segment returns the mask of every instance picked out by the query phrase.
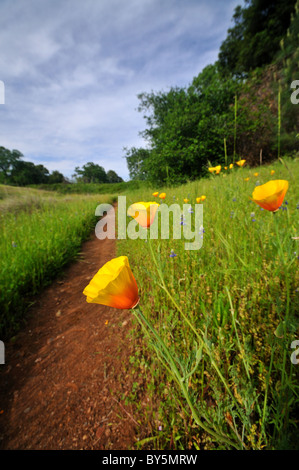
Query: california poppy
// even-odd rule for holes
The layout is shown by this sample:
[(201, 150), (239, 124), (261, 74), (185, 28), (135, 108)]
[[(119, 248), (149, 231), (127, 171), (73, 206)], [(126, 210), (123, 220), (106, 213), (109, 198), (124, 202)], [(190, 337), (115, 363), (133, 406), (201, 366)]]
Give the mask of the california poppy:
[(159, 192), (154, 192), (152, 195), (156, 197), (158, 196)]
[(184, 203), (188, 203), (189, 199), (185, 198), (184, 201)]
[(132, 204), (128, 209), (127, 214), (132, 217), (143, 227), (148, 228), (153, 223), (156, 212), (159, 206), (159, 204), (155, 202), (139, 202)]
[(206, 196), (204, 195), (203, 196), (202, 194), (201, 199), (203, 202), (206, 198)]
[(244, 166), (244, 165), (246, 161), (245, 159), (241, 160), (240, 160), (235, 163), (240, 167)]
[(201, 201), (201, 197), (197, 197), (196, 200), (197, 203), (200, 203)]
[(221, 165), (219, 165), (215, 167), (215, 173), (218, 174), (220, 173), (221, 169)]
[(276, 212), (282, 204), (286, 193), (288, 189), (289, 185), (288, 181), (284, 180), (272, 180), (262, 185), (256, 186), (253, 192), (252, 197), (253, 201), (255, 202), (264, 209), (272, 212)]
[(160, 199), (165, 199), (166, 195), (166, 193), (161, 193), (159, 196)]
[(131, 270), (127, 256), (121, 256), (107, 262), (95, 275), (84, 289), (83, 294), (87, 296), (86, 301), (89, 303), (95, 303), (108, 306), (119, 309), (130, 309), (135, 307), (138, 303), (139, 299), (137, 283)]

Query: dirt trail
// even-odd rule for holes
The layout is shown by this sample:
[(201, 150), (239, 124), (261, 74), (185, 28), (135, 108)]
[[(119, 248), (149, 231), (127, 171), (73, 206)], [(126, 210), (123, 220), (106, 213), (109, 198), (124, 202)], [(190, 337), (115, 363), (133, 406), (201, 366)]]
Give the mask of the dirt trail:
[(115, 240), (99, 240), (94, 236), (82, 245), (81, 259), (73, 263), (64, 270), (64, 275), (43, 291), (30, 311), (30, 320), (24, 330), (18, 335), (14, 344), (6, 344), (5, 357), (5, 365), (0, 366), (0, 449), (75, 449), (124, 450), (134, 448), (138, 426), (130, 406), (125, 404), (124, 399), (131, 389), (133, 380), (126, 371), (133, 346), (129, 333), (131, 317), (129, 310), (118, 310), (95, 304), (88, 304), (82, 291), (92, 277), (103, 264), (115, 256)]

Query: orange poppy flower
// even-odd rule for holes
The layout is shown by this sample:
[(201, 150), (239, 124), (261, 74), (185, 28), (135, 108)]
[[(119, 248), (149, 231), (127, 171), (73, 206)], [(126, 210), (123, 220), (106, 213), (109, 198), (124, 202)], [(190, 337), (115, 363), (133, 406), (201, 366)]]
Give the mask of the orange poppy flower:
[(233, 164), (232, 163), (229, 165), (229, 169), (232, 169), (233, 168)]
[(188, 203), (189, 199), (185, 198), (184, 201), (184, 203)]
[(235, 163), (240, 167), (244, 166), (244, 165), (246, 161), (245, 159), (241, 160), (240, 160)]
[(253, 192), (252, 196), (252, 200), (265, 209), (272, 212), (276, 212), (282, 204), (286, 193), (288, 189), (289, 185), (288, 181), (284, 180), (273, 180), (261, 185), (256, 187)]
[(152, 195), (156, 197), (158, 196), (159, 192), (154, 192)]
[(130, 268), (128, 258), (125, 256), (121, 256), (107, 262), (95, 275), (90, 282), (84, 289), (83, 294), (87, 296), (86, 301), (89, 303), (95, 303), (108, 306), (119, 309), (130, 309), (135, 307), (139, 303), (138, 287), (136, 281)]
[(219, 165), (215, 167), (215, 173), (218, 174), (220, 173), (221, 169), (221, 165)]
[(165, 199), (166, 195), (166, 193), (161, 193), (159, 196), (160, 199)]
[(201, 201), (201, 197), (197, 197), (196, 200), (197, 203), (200, 203)]
[(202, 194), (201, 199), (203, 202), (206, 198), (206, 196), (204, 195), (203, 196)]
[(131, 205), (128, 209), (127, 214), (135, 219), (141, 226), (145, 228), (149, 228), (152, 223), (153, 223), (156, 212), (159, 206), (159, 204), (155, 202), (138, 202)]

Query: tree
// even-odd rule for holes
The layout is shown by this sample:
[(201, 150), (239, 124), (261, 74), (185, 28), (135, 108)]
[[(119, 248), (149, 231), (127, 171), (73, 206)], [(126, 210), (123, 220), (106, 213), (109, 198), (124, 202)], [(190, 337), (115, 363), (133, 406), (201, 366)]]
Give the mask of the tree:
[(270, 63), (275, 57), (280, 49), (280, 42), (285, 35), (290, 24), (291, 16), (295, 11), (296, 0), (245, 0), (245, 8), (237, 6), (234, 13), (233, 18), (235, 25), (228, 30), (227, 36), (221, 45), (219, 55), (219, 62), (223, 74), (231, 74), (239, 76), (247, 76), (248, 72)]
[(34, 163), (20, 160), (17, 160), (15, 163), (10, 176), (10, 181), (12, 184), (16, 184), (20, 186), (24, 186), (32, 184), (38, 184), (47, 183), (49, 174), (49, 171), (42, 165), (35, 165)]
[(123, 148), (126, 153), (127, 166), (129, 171), (130, 178), (133, 180), (145, 180), (147, 176), (146, 164), (146, 160), (150, 157), (150, 151), (146, 149), (133, 147), (132, 149)]
[(56, 170), (55, 170), (49, 175), (48, 180), (48, 182), (49, 184), (62, 183), (65, 181), (64, 175), (58, 171)]
[(107, 182), (110, 183), (118, 183), (123, 182), (123, 180), (122, 178), (118, 176), (116, 172), (112, 170), (109, 170), (107, 173)]
[(107, 183), (107, 176), (105, 171), (103, 167), (96, 164), (92, 162), (87, 162), (80, 170), (80, 167), (76, 167), (75, 170), (75, 174), (73, 175), (76, 179), (78, 181), (82, 181), (88, 183)]
[(4, 148), (6, 147), (0, 147), (0, 182), (6, 184), (10, 183), (11, 177), (11, 173), (13, 169), (16, 165), (17, 163), (23, 156), (21, 152), (17, 150), (15, 150), (9, 151), (11, 150)]

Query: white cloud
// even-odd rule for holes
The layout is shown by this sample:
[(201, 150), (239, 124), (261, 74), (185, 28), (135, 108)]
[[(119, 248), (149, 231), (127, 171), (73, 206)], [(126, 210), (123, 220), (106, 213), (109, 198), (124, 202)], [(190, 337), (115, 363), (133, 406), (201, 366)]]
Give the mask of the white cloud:
[(50, 0), (2, 1), (0, 19), (0, 42), (3, 46), (0, 55), (0, 79), (5, 83), (5, 105), (0, 106), (1, 146), (20, 149), (27, 160), (44, 164), (50, 171), (57, 169), (69, 177), (77, 166), (92, 160), (102, 165), (106, 170), (113, 169), (124, 178), (129, 178), (122, 148), (143, 145), (139, 134), (144, 128), (144, 120), (136, 109), (138, 105), (137, 93), (165, 90), (172, 86), (187, 86), (203, 67), (216, 60), (221, 42), (225, 38), (237, 1), (205, 0), (163, 0), (84, 0)]

